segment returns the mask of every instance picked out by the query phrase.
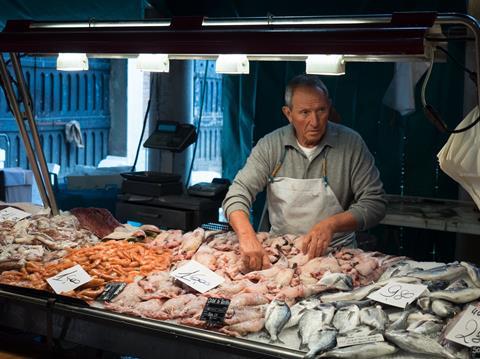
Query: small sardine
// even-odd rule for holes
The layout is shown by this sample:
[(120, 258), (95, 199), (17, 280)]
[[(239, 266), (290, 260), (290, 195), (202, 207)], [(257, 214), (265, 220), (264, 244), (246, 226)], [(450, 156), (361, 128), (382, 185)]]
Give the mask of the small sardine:
[(442, 318), (449, 318), (454, 316), (458, 313), (459, 313), (461, 309), (457, 306), (455, 306), (451, 303), (447, 301), (440, 299), (436, 299), (432, 301), (431, 308), (432, 312), (436, 315)]
[(436, 337), (440, 332), (443, 328), (445, 324), (433, 321), (417, 321), (419, 322), (412, 323), (407, 329), (407, 331), (416, 333), (429, 336)]
[(339, 333), (343, 333), (353, 329), (360, 324), (360, 309), (355, 304), (351, 306), (342, 308), (337, 311), (333, 319), (333, 324), (337, 329)]
[(367, 307), (360, 310), (360, 322), (380, 331), (384, 331), (386, 325), (388, 321), (388, 317), (387, 316), (380, 306), (376, 305), (378, 306), (372, 307)]
[(418, 278), (425, 281), (433, 281), (446, 280), (450, 281), (458, 278), (463, 275), (466, 271), (465, 267), (458, 264), (449, 264), (426, 270), (418, 270), (410, 272), (406, 275)]
[(395, 344), (402, 349), (409, 352), (421, 354), (434, 355), (440, 356), (445, 358), (454, 359), (455, 357), (451, 353), (446, 351), (436, 340), (425, 335), (420, 334), (403, 330), (397, 331), (386, 331), (385, 336), (389, 341)]
[(321, 304), (320, 299), (312, 297), (303, 300), (297, 303), (290, 308), (291, 312), (291, 316), (289, 320), (284, 327), (284, 329), (289, 328), (295, 326), (299, 323), (301, 317), (307, 309), (311, 309)]
[(466, 270), (470, 279), (475, 286), (480, 288), (480, 270), (475, 264), (461, 261), (460, 264), (461, 266), (465, 267)]
[(290, 318), (291, 314), (289, 306), (283, 301), (279, 300), (273, 300), (268, 306), (266, 311), (265, 320), (265, 328), (269, 334), (271, 342), (278, 342), (280, 341), (278, 337), (284, 326)]
[(342, 358), (365, 359), (379, 357), (383, 357), (387, 355), (392, 354), (396, 352), (396, 347), (386, 342), (374, 342), (376, 343), (371, 343), (351, 346), (347, 347), (334, 349), (323, 354), (319, 357), (338, 358)]
[(313, 358), (317, 355), (322, 353), (335, 347), (336, 343), (337, 332), (334, 327), (329, 326), (325, 326), (324, 328), (311, 334), (308, 340), (307, 345), (309, 349), (308, 353), (305, 356), (306, 359)]
[(321, 279), (317, 284), (326, 286), (327, 287), (344, 291), (351, 291), (353, 288), (353, 282), (351, 276), (347, 275), (343, 273), (332, 273), (328, 271), (323, 275)]
[(458, 289), (453, 288), (440, 291), (433, 292), (429, 294), (430, 298), (435, 299), (443, 299), (453, 303), (460, 304), (467, 303), (480, 298), (480, 288), (462, 288)]

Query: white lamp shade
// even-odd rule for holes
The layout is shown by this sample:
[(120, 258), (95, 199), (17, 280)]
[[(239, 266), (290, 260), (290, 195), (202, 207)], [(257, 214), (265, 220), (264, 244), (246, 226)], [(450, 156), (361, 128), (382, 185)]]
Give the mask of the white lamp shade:
[(57, 60), (57, 65), (56, 63), (57, 70), (66, 71), (79, 71), (88, 70), (88, 59), (85, 53), (59, 53)]
[(216, 61), (216, 72), (224, 74), (249, 74), (249, 62), (246, 55), (219, 55)]
[(168, 54), (140, 54), (137, 59), (137, 69), (144, 71), (151, 72), (169, 72), (169, 63)]
[(309, 55), (306, 60), (306, 74), (331, 75), (345, 75), (345, 63), (342, 55)]

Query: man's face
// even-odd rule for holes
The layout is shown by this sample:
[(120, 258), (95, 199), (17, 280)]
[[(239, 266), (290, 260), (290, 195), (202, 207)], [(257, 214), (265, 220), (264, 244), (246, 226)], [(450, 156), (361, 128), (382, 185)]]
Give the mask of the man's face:
[(312, 147), (318, 144), (325, 133), (330, 111), (330, 101), (326, 95), (321, 89), (303, 86), (294, 89), (291, 103), (291, 109), (287, 106), (283, 106), (282, 111), (289, 121), (294, 127), (298, 142), (303, 146), (308, 147)]

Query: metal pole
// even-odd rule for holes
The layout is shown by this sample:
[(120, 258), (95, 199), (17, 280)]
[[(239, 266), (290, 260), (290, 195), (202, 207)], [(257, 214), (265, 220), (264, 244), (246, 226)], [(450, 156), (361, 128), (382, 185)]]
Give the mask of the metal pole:
[(47, 165), (44, 154), (35, 120), (33, 115), (32, 106), (30, 99), (30, 95), (26, 87), (21, 64), (17, 53), (10, 53), (10, 56), (15, 73), (19, 91), (24, 105), (25, 113), (30, 128), (30, 132), (32, 136), (41, 173), (42, 173), (43, 181), (49, 200), (49, 204), (53, 215), (58, 215), (59, 212), (53, 190)]
[(4, 85), (5, 94), (10, 105), (11, 109), (19, 127), (20, 133), (24, 142), (27, 154), (34, 176), (39, 188), (39, 190), (44, 206), (51, 206), (47, 195), (38, 165), (36, 161), (32, 146), (24, 123), (24, 119), (21, 112), (12, 86), (6, 64), (2, 53), (0, 59), (0, 77)]

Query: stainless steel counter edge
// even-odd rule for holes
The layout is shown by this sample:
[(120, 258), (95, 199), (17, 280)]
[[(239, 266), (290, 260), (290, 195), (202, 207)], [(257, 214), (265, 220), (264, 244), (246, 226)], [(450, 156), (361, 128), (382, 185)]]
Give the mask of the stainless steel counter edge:
[[(108, 321), (125, 324), (130, 326), (157, 331), (183, 337), (207, 342), (262, 354), (277, 356), (285, 358), (303, 358), (305, 353), (300, 351), (277, 347), (267, 344), (256, 342), (249, 340), (230, 337), (205, 330), (152, 320), (128, 316), (99, 309), (78, 307), (74, 305), (56, 302), (52, 310), (57, 313), (62, 314), (68, 314), (83, 318), (89, 318)], [(47, 299), (40, 298), (12, 292), (6, 290), (0, 289), (0, 298), (6, 298), (41, 306), (46, 307), (47, 303)]]

